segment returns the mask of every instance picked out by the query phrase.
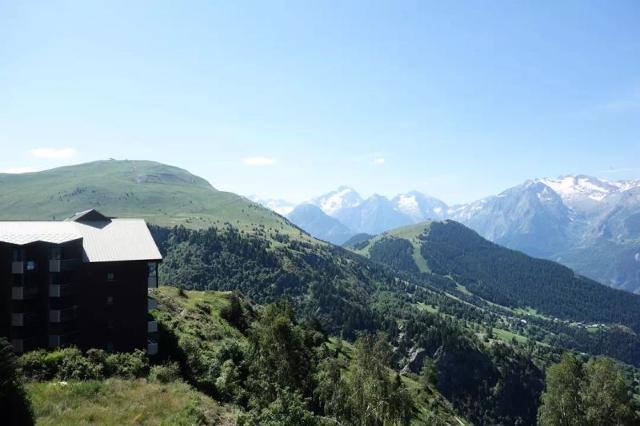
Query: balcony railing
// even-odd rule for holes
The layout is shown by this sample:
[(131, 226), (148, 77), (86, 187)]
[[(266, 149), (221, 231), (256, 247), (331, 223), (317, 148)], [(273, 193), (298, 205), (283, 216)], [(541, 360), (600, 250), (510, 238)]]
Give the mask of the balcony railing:
[(22, 274), (24, 273), (24, 269), (25, 263), (24, 261), (13, 261), (12, 264), (12, 273), (15, 274)]
[(76, 332), (69, 332), (71, 333), (59, 334), (50, 334), (48, 337), (48, 343), (50, 348), (65, 346), (73, 344), (78, 333)]
[(158, 352), (158, 343), (154, 341), (148, 341), (147, 350), (147, 354), (150, 355), (156, 355)]
[(49, 286), (49, 297), (56, 298), (63, 297), (73, 293), (74, 289), (73, 284), (53, 284)]
[(149, 333), (156, 333), (158, 330), (158, 325), (157, 321), (153, 320), (149, 320), (148, 322), (147, 331)]
[(21, 353), (34, 349), (36, 346), (36, 339), (32, 338), (16, 338), (11, 340), (11, 344), (16, 352)]
[(80, 264), (80, 259), (67, 259), (63, 260), (57, 259), (53, 259), (49, 261), (49, 272), (60, 272), (65, 271), (74, 270), (78, 268)]
[(34, 286), (13, 286), (12, 289), (12, 300), (25, 300), (34, 297), (38, 294), (38, 288)]
[(49, 310), (49, 323), (61, 323), (73, 320), (77, 318), (77, 313), (75, 308), (67, 308), (59, 310)]
[(12, 313), (11, 318), (11, 325), (14, 327), (21, 327), (26, 326), (32, 324), (36, 321), (37, 317), (36, 313), (30, 312), (25, 313)]
[(157, 309), (157, 300), (153, 298), (149, 297), (148, 300), (148, 311), (154, 310)]

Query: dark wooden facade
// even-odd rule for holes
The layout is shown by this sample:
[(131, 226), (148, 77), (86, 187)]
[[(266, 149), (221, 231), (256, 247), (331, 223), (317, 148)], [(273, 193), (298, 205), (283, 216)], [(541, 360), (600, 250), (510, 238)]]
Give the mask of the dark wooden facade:
[(0, 242), (0, 335), (8, 338), (19, 352), (35, 349), (74, 345), (81, 349), (100, 348), (112, 351), (131, 351), (141, 349), (153, 354), (157, 351), (157, 326), (148, 312), (155, 302), (149, 298), (148, 288), (157, 286), (157, 261), (138, 260), (110, 262), (83, 262), (83, 247), (80, 239), (59, 244), (35, 242), (21, 246)]

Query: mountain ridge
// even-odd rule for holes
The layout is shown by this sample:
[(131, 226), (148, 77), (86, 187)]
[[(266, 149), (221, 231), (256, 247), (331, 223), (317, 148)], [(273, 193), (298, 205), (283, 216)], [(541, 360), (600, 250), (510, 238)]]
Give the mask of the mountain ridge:
[[(453, 219), (470, 227), (492, 241), (537, 257), (542, 257), (560, 262), (597, 281), (632, 292), (640, 292), (640, 213), (640, 180), (626, 180), (612, 181), (584, 175), (565, 175), (555, 178), (543, 178), (531, 179), (496, 194), (467, 204), (448, 206), (442, 201), (416, 191), (399, 194), (390, 198), (377, 195), (364, 199), (352, 188), (344, 186), (312, 200), (320, 209), (349, 228), (353, 235), (360, 233), (376, 234), (425, 220)], [(292, 222), (302, 225), (302, 218), (298, 217)]]

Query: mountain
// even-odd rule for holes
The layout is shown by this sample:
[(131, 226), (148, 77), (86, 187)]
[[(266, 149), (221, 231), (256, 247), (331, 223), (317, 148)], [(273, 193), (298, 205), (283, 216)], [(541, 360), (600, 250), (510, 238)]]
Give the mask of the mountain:
[[(285, 299), (282, 316), (264, 323), (285, 340), (283, 353), (296, 357), (299, 342), (326, 342), (327, 336), (343, 336), (346, 347), (360, 335), (384, 332), (391, 348), (388, 362), (398, 375), (395, 383), (410, 383), (418, 387), (418, 374), (424, 365), (433, 365), (435, 377), (428, 392), (413, 389), (425, 399), (435, 395), (445, 408), (475, 424), (534, 424), (543, 378), (541, 367), (555, 361), (562, 351), (570, 350), (595, 355), (605, 354), (632, 365), (640, 365), (640, 312), (637, 296), (621, 293), (575, 275), (572, 271), (553, 262), (536, 260), (488, 242), (461, 225), (448, 222), (442, 225), (415, 225), (395, 231), (388, 245), (384, 235), (361, 241), (357, 253), (312, 238), (283, 217), (240, 196), (215, 190), (204, 180), (173, 167), (151, 162), (103, 161), (19, 176), (0, 176), (0, 199), (3, 218), (63, 218), (75, 211), (97, 206), (108, 215), (146, 217), (164, 259), (160, 267), (160, 283), (188, 290), (218, 290), (240, 292), (255, 303), (268, 304)], [(227, 341), (208, 320), (182, 328), (181, 321), (191, 318), (194, 312), (217, 319), (216, 302), (206, 303), (205, 296), (175, 290), (177, 300), (166, 319), (165, 332), (178, 331), (189, 336), (168, 335), (160, 347), (181, 346), (166, 358), (188, 363), (209, 394), (223, 396), (226, 380), (248, 376), (241, 359), (230, 359), (243, 349)], [(382, 196), (358, 203), (367, 210), (400, 215), (392, 202)], [(335, 340), (316, 350), (322, 354), (341, 352)], [(311, 407), (303, 401), (313, 397), (312, 388), (300, 387), (304, 399), (295, 400), (295, 405)], [(344, 190), (341, 201), (329, 205), (350, 205), (355, 198)], [(359, 218), (395, 227), (393, 221), (376, 219), (376, 214)], [(302, 333), (290, 319), (293, 313), (310, 331)], [(430, 407), (416, 412), (429, 425)], [(289, 376), (281, 374), (283, 389)], [(206, 339), (207, 353), (199, 351)], [(252, 405), (245, 395), (242, 404)]]
[(354, 233), (369, 233), (376, 234), (396, 227), (418, 222), (428, 219), (437, 219), (446, 217), (447, 207), (442, 201), (415, 191), (398, 195), (391, 200), (383, 196), (375, 194), (364, 200), (353, 188), (343, 186), (334, 191), (313, 199), (310, 203), (316, 205), (326, 214), (338, 220)]
[[(568, 268), (552, 261), (529, 257), (523, 253), (502, 247), (483, 238), (476, 232), (455, 221), (448, 220), (443, 222), (429, 222), (397, 229), (374, 237), (354, 251), (373, 260), (413, 274), (435, 274), (453, 280), (457, 289), (470, 296), (514, 310), (528, 310), (552, 322), (540, 326), (554, 329), (553, 321), (564, 321), (595, 322), (612, 325), (621, 324), (632, 330), (626, 337), (634, 341), (632, 352), (640, 351), (640, 315), (640, 296), (613, 289), (576, 274)], [(628, 353), (630, 360), (640, 361), (640, 357)], [(622, 330), (615, 331), (614, 325), (614, 333), (627, 333)]]
[(402, 213), (407, 216), (415, 223), (431, 219), (442, 219), (446, 218), (448, 208), (446, 204), (440, 200), (416, 191), (412, 191), (405, 194), (399, 194), (392, 199), (395, 210)]
[(350, 208), (344, 208), (339, 210), (334, 213), (334, 217), (344, 224), (350, 229), (359, 233), (365, 233), (376, 234), (386, 230), (405, 225), (411, 222), (409, 218), (400, 212), (396, 210), (392, 202), (383, 196), (378, 195), (374, 195), (362, 201), (358, 206)]
[(57, 168), (41, 172), (21, 174), (0, 174), (0, 219), (40, 220), (63, 219), (93, 206), (109, 216), (132, 217), (142, 217), (150, 223), (164, 226), (183, 225), (190, 228), (202, 228), (232, 224), (241, 229), (251, 232), (260, 227), (275, 230), (292, 236), (306, 238), (283, 217), (245, 198), (229, 192), (218, 191), (205, 180), (179, 168), (150, 161), (108, 160)]
[(342, 186), (337, 189), (319, 197), (312, 199), (310, 203), (317, 206), (328, 215), (335, 217), (341, 210), (353, 208), (359, 206), (363, 200), (359, 194), (352, 188), (346, 186)]
[(543, 183), (534, 181), (529, 181), (523, 184), (507, 190), (496, 196), (489, 197), (459, 208), (449, 210), (449, 217), (466, 225), (475, 230), (488, 239), (496, 243), (521, 250), (533, 256), (546, 257), (553, 255), (557, 250), (568, 247), (567, 234), (569, 226), (572, 220), (570, 209), (565, 205), (559, 195)]
[(353, 236), (353, 232), (346, 226), (336, 219), (331, 217), (326, 214), (317, 206), (310, 204), (301, 204), (295, 208), (286, 216), (289, 220), (309, 233), (314, 237), (338, 245), (343, 243)]
[(610, 182), (583, 175), (531, 180), (496, 195), (467, 205), (449, 208), (449, 217), (465, 224), (490, 240), (514, 249), (521, 250), (531, 255), (558, 261), (587, 276), (613, 287), (635, 292), (640, 292), (640, 181)]

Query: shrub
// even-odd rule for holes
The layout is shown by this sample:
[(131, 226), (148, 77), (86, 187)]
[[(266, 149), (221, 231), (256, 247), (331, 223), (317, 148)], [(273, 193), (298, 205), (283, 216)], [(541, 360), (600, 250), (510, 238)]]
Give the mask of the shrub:
[(49, 368), (52, 367), (46, 363), (46, 359), (48, 352), (44, 350), (38, 350), (36, 351), (28, 352), (20, 356), (17, 361), (17, 366), (23, 376), (28, 380), (39, 381), (49, 380), (55, 376), (55, 371)]
[(92, 364), (88, 358), (84, 357), (81, 351), (76, 348), (67, 348), (51, 353), (51, 358), (57, 363), (56, 368), (57, 371), (56, 378), (63, 380), (85, 380), (98, 379), (102, 378), (102, 368), (96, 364)]
[(174, 362), (170, 362), (165, 364), (153, 366), (150, 370), (149, 377), (150, 380), (155, 381), (162, 383), (167, 383), (175, 381), (181, 379), (181, 372), (178, 363)]
[(115, 376), (127, 379), (128, 378), (134, 378), (143, 377), (147, 375), (149, 371), (149, 362), (148, 358), (144, 352), (140, 350), (136, 350), (132, 353), (116, 353), (107, 355), (105, 362), (105, 368), (109, 376)]
[(103, 376), (101, 367), (93, 363), (89, 359), (84, 357), (81, 352), (76, 348), (70, 347), (49, 352), (44, 350), (39, 350), (23, 354), (18, 360), (18, 366), (23, 376), (28, 379), (37, 381), (50, 380), (56, 378), (62, 380), (81, 380), (98, 379)]
[(137, 350), (133, 353), (122, 353), (108, 354), (104, 351), (99, 349), (90, 349), (84, 356), (78, 348), (71, 347), (52, 351), (40, 350), (25, 353), (18, 360), (18, 366), (22, 376), (29, 380), (36, 381), (42, 381), (55, 379), (64, 380), (82, 380), (101, 379), (107, 377), (116, 376), (124, 378), (134, 378), (146, 376), (149, 370), (148, 358), (144, 352)]

